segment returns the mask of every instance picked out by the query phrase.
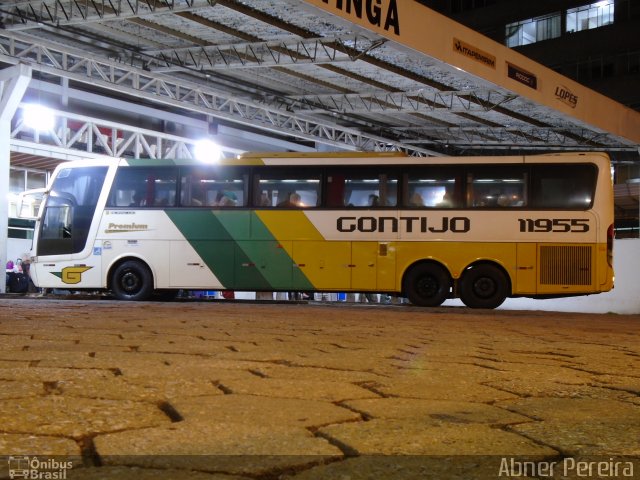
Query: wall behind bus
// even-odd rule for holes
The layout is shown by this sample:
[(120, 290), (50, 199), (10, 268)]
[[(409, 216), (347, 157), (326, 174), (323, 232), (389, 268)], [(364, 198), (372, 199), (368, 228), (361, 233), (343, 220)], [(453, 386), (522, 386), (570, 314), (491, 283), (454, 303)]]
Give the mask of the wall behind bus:
[[(500, 308), (510, 310), (533, 310), (596, 313), (640, 314), (640, 239), (621, 239), (614, 241), (614, 254), (615, 288), (609, 292), (593, 295), (555, 299), (539, 300), (523, 298), (507, 299)], [(459, 300), (446, 301), (445, 305), (463, 305)]]
[(17, 259), (22, 257), (25, 253), (29, 253), (31, 248), (32, 240), (9, 238), (7, 240), (7, 260), (11, 260), (15, 263)]

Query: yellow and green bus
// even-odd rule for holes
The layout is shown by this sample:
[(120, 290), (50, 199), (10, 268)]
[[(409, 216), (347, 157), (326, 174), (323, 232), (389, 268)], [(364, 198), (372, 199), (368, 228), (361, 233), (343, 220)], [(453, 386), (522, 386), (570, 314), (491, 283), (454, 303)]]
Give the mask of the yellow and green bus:
[(202, 290), (351, 292), (378, 292), (406, 297), (417, 306), (439, 306), (448, 298), (459, 298), (470, 308), (496, 308), (508, 297), (547, 297), (592, 294), (612, 289), (613, 201), (610, 161), (605, 153), (570, 153), (528, 156), (415, 158), (393, 153), (251, 153), (212, 165), (189, 160), (90, 160), (61, 163), (51, 177), (35, 228), (31, 272), (35, 285), (47, 288), (108, 290), (119, 300), (147, 300), (155, 291)]

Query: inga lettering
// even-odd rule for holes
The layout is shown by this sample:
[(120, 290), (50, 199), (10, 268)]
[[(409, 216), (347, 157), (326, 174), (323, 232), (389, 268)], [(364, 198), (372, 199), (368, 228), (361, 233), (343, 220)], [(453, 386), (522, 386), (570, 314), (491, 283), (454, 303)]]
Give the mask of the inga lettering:
[[(331, 3), (335, 2), (335, 8), (349, 14), (353, 14), (358, 18), (362, 19), (364, 14), (366, 19), (371, 25), (384, 28), (387, 31), (392, 31), (396, 35), (400, 35), (400, 29), (398, 11), (396, 0), (333, 0)], [(324, 4), (329, 4), (331, 0), (322, 0)]]
[(457, 233), (467, 233), (470, 229), (470, 219), (467, 217), (443, 217), (439, 219), (430, 219), (427, 217), (383, 217), (364, 216), (362, 217), (338, 217), (336, 227), (338, 231), (346, 233), (353, 232), (371, 233), (375, 232), (384, 233), (388, 232), (395, 233), (400, 231), (408, 233), (418, 232), (423, 233), (444, 233), (448, 232)]

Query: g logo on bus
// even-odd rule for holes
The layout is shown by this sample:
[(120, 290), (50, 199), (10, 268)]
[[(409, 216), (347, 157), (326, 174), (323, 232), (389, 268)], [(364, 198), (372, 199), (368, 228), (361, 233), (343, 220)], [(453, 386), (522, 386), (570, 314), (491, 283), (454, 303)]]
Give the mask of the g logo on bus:
[(63, 268), (61, 272), (50, 272), (61, 279), (63, 283), (68, 284), (77, 284), (81, 282), (82, 276), (83, 273), (92, 268), (88, 266), (76, 266), (72, 267), (67, 267)]

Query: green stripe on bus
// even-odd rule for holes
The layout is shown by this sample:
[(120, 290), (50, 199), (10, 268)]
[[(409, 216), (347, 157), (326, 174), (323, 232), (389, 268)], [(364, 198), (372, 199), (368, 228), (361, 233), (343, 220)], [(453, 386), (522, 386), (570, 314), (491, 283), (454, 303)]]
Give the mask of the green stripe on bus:
[(292, 259), (263, 223), (253, 212), (247, 211), (175, 210), (166, 210), (167, 215), (206, 264), (226, 288), (236, 288), (262, 290), (294, 288), (300, 290), (308, 290), (313, 288), (308, 279), (295, 267)]
[(314, 289), (313, 285), (307, 277), (298, 268), (282, 243), (285, 239), (276, 239), (268, 228), (256, 214), (252, 211), (251, 218), (251, 235), (252, 239), (262, 239), (266, 241), (255, 241), (247, 242), (251, 247), (257, 256), (266, 256), (263, 261), (267, 266), (263, 272), (275, 290), (290, 288), (296, 290), (304, 291)]

